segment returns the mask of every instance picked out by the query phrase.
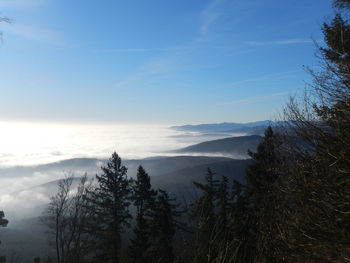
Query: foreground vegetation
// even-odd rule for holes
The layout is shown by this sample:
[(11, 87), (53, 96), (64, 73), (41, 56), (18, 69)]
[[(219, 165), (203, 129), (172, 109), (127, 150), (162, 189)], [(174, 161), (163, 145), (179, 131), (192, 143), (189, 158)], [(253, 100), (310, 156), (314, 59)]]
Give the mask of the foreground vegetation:
[[(247, 167), (245, 184), (236, 181), (230, 182), (225, 176), (218, 180), (214, 179), (214, 171), (208, 170), (205, 183), (193, 182), (200, 194), (197, 200), (190, 204), (177, 204), (166, 191), (152, 189), (149, 174), (140, 166), (135, 181), (127, 177), (127, 169), (122, 164), (120, 157), (115, 152), (93, 184), (83, 176), (76, 191), (72, 191), (73, 178), (69, 177), (59, 182), (59, 189), (42, 216), (42, 220), (49, 228), (55, 256), (45, 259), (35, 258), (35, 262), (79, 263), (84, 262), (165, 262), (260, 262), (350, 262), (350, 146), (350, 26), (347, 19), (350, 9), (350, 0), (335, 0), (334, 5), (338, 13), (333, 20), (323, 25), (326, 47), (320, 47), (319, 52), (322, 68), (311, 72), (314, 81), (304, 99), (292, 98), (285, 109), (283, 127), (268, 128), (256, 153), (249, 152), (253, 162)], [(0, 216), (0, 224), (6, 227), (3, 212)]]

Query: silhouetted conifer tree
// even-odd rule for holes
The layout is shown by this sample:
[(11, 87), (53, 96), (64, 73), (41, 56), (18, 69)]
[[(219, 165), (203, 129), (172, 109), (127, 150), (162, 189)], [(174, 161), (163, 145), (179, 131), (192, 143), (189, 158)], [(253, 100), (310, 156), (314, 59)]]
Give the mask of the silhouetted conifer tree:
[(222, 233), (227, 229), (228, 220), (229, 200), (230, 199), (228, 189), (228, 179), (226, 176), (222, 176), (221, 181), (218, 187), (217, 200), (218, 198), (217, 205), (218, 209), (218, 213), (216, 221), (217, 221), (217, 226), (216, 226), (219, 232)]
[(289, 182), (283, 190), (293, 199), (294, 206), (289, 207), (288, 211), (291, 219), (288, 223), (288, 239), (287, 244), (290, 249), (287, 253), (300, 261), (321, 262), (347, 262), (350, 257), (350, 237), (347, 233), (350, 226), (350, 161), (350, 31), (350, 25), (349, 21), (350, 7), (348, 0), (336, 0), (333, 5), (338, 8), (335, 16), (330, 22), (324, 23), (322, 29), (324, 34), (325, 46), (319, 48), (320, 67), (315, 71), (310, 70), (313, 80), (309, 87), (310, 93), (303, 104), (299, 103), (296, 99), (289, 103), (285, 112), (285, 117), (291, 124), (289, 128), (299, 137), (310, 145), (311, 150), (302, 152), (295, 151), (295, 145), (292, 146), (287, 158), (297, 160), (290, 168), (289, 175)]
[(127, 177), (127, 168), (121, 164), (121, 158), (114, 152), (108, 162), (106, 167), (101, 167), (102, 171), (102, 174), (96, 175), (97, 183), (97, 187), (91, 192), (90, 201), (90, 208), (93, 214), (94, 224), (90, 227), (95, 236), (95, 248), (94, 246), (97, 262), (106, 262), (119, 263), (119, 251), (121, 247), (121, 234), (125, 231), (125, 227), (129, 227), (129, 222), (131, 218), (129, 211), (131, 188), (131, 182)]
[(246, 194), (246, 185), (234, 180), (232, 185), (231, 198), (232, 202), (230, 206), (229, 214), (230, 225), (228, 230), (230, 234), (230, 244), (231, 252), (228, 258), (230, 259), (226, 262), (252, 262), (255, 256), (256, 246), (256, 223), (254, 215), (254, 206), (252, 206), (251, 200)]
[[(3, 217), (5, 217), (5, 215), (3, 211), (0, 211), (0, 227), (5, 227), (7, 226), (9, 221)], [(0, 256), (0, 262), (6, 262), (6, 257), (4, 256)], [(1, 240), (0, 243), (1, 245)]]
[(254, 225), (256, 232), (251, 231), (254, 236), (256, 244), (255, 258), (257, 262), (278, 262), (275, 250), (278, 248), (280, 240), (279, 241), (277, 232), (278, 226), (277, 224), (281, 206), (280, 190), (274, 185), (280, 176), (281, 162), (281, 158), (277, 150), (281, 144), (278, 135), (274, 133), (270, 125), (265, 131), (264, 138), (262, 142), (258, 145), (256, 153), (249, 152), (249, 155), (252, 157), (253, 163), (247, 167), (246, 176), (247, 187), (246, 192), (246, 196), (249, 200), (251, 209), (249, 214), (250, 218), (249, 222)]
[(218, 186), (218, 180), (214, 180), (214, 174), (210, 168), (208, 168), (206, 178), (205, 176), (206, 183), (202, 184), (197, 182), (194, 182), (195, 187), (199, 189), (202, 193), (200, 197), (196, 201), (193, 206), (191, 217), (197, 221), (197, 230), (195, 240), (195, 262), (201, 262), (206, 261), (211, 262), (215, 256), (215, 252), (212, 246), (215, 246), (216, 238), (216, 226), (215, 228), (216, 220), (215, 205), (216, 205)]
[(5, 216), (5, 215), (3, 211), (0, 211), (0, 226), (2, 227), (6, 227), (8, 223), (8, 220), (4, 218)]
[(152, 250), (153, 262), (166, 263), (170, 263), (174, 261), (173, 240), (177, 228), (180, 228), (184, 226), (175, 218), (181, 217), (182, 211), (178, 211), (179, 204), (174, 204), (175, 198), (170, 198), (166, 191), (158, 190), (158, 194), (157, 198), (152, 222), (153, 240), (153, 246)]
[(259, 203), (271, 184), (275, 182), (278, 177), (276, 173), (277, 161), (278, 159), (276, 155), (276, 137), (270, 125), (265, 132), (263, 141), (258, 145), (256, 153), (249, 151), (249, 155), (252, 159), (253, 163), (247, 167), (246, 177), (247, 185), (247, 194), (252, 196), (254, 198), (254, 202), (257, 204)]
[(130, 253), (133, 262), (145, 263), (154, 261), (154, 259), (150, 257), (149, 253), (148, 253), (151, 246), (151, 242), (150, 238), (152, 234), (152, 230), (150, 224), (152, 213), (155, 209), (155, 205), (156, 191), (152, 190), (150, 180), (150, 176), (146, 172), (142, 166), (139, 166), (137, 174), (137, 178), (134, 183), (133, 192), (133, 200), (137, 210), (136, 219), (136, 225), (134, 229), (135, 237), (131, 240)]

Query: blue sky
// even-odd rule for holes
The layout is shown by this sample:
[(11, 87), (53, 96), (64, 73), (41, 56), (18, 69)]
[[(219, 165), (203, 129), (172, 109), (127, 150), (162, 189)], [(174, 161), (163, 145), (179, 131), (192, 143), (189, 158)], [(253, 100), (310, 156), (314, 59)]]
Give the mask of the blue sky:
[(303, 66), (317, 67), (313, 40), (322, 41), (321, 25), (325, 19), (331, 19), (333, 12), (330, 0), (291, 0), (287, 1), (273, 0), (138, 0), (104, 0), (100, 1), (80, 0), (0, 0), (0, 12), (14, 20), (12, 24), (0, 23), (0, 29), (3, 33), (3, 42), (0, 46), (0, 120), (33, 121), (138, 123), (201, 123), (230, 121), (243, 122), (275, 118), (290, 95), (302, 90), (310, 79)]

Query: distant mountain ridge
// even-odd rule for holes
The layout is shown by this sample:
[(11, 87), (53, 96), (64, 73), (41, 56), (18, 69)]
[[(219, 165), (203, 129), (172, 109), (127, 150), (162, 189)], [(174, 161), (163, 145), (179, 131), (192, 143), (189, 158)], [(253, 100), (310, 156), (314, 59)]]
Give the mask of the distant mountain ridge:
[(176, 126), (169, 127), (172, 129), (178, 130), (205, 131), (227, 131), (240, 127), (249, 127), (264, 126), (268, 126), (273, 121), (266, 120), (264, 121), (260, 121), (243, 123), (229, 122), (216, 123), (204, 124), (191, 125), (191, 124)]
[(179, 131), (189, 132), (212, 133), (230, 133), (228, 134), (240, 133), (248, 135), (263, 135), (266, 128), (270, 125), (274, 126), (279, 123), (268, 120), (253, 122), (243, 123), (232, 123), (228, 122), (220, 123), (207, 124), (191, 125), (173, 126), (169, 128)]

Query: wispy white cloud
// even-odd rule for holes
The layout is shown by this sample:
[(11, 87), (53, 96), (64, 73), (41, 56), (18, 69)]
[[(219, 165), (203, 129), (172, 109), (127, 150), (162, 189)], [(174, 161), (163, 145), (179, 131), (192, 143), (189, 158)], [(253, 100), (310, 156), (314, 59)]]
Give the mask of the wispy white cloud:
[(119, 52), (147, 52), (152, 50), (150, 49), (135, 48), (133, 49), (116, 49), (112, 51)]
[(111, 53), (136, 53), (153, 52), (157, 52), (161, 51), (166, 52), (172, 52), (185, 51), (191, 49), (187, 47), (165, 47), (163, 48), (109, 48), (95, 49), (91, 50), (94, 52)]
[[(12, 23), (1, 23), (1, 30), (4, 34), (13, 35), (29, 40), (42, 42), (53, 45), (61, 47), (70, 48), (76, 47), (76, 45), (68, 44), (63, 40), (62, 36), (57, 31), (39, 26), (31, 25), (25, 21), (18, 22), (15, 16), (13, 20), (11, 16)], [(0, 7), (3, 11), (6, 8), (20, 9), (31, 8), (40, 8), (48, 2), (45, 0), (0, 0)]]
[(288, 77), (292, 77), (299, 73), (304, 71), (300, 69), (298, 70), (293, 70), (282, 72), (267, 74), (262, 76), (249, 78), (247, 79), (236, 81), (229, 84), (231, 85), (235, 85), (243, 83), (254, 82), (276, 79), (279, 79)]
[(202, 35), (206, 35), (209, 27), (211, 24), (215, 22), (215, 20), (221, 15), (218, 13), (209, 13), (211, 14), (207, 14), (201, 26), (200, 31)]
[(284, 45), (299, 44), (303, 44), (314, 43), (314, 41), (313, 40), (299, 39), (289, 39), (285, 40), (267, 41), (249, 41), (245, 43), (247, 44), (257, 46), (274, 45)]
[(290, 94), (290, 92), (281, 92), (279, 93), (274, 93), (262, 96), (251, 97), (239, 100), (230, 101), (217, 104), (214, 106), (218, 106), (233, 105), (252, 104), (260, 102), (267, 101), (279, 98), (288, 94)]
[(180, 71), (191, 68), (192, 63), (191, 60), (191, 55), (201, 47), (197, 43), (200, 42), (204, 39), (208, 39), (209, 32), (209, 28), (221, 17), (221, 12), (222, 6), (226, 0), (212, 0), (199, 14), (199, 27), (198, 29), (199, 35), (195, 36), (193, 40), (186, 45), (179, 47), (162, 48), (154, 49), (154, 51), (164, 51), (165, 53), (153, 58), (147, 63), (143, 65), (141, 71), (146, 75), (160, 74), (164, 75), (164, 73), (171, 74), (175, 74)]
[(194, 49), (190, 47), (168, 47), (166, 48), (161, 48), (156, 50), (163, 51), (188, 51)]
[(138, 53), (154, 51), (155, 49), (137, 48), (126, 48), (122, 49), (116, 48), (112, 48), (108, 49), (108, 48), (106, 49), (97, 49), (93, 51), (98, 52), (104, 52), (108, 53), (109, 52), (114, 53), (112, 52), (119, 53)]
[(201, 15), (201, 19), (200, 32), (202, 36), (206, 35), (208, 31), (208, 28), (219, 18), (221, 14), (218, 8), (219, 6), (223, 1), (224, 0), (213, 0), (213, 1), (209, 3), (207, 7), (202, 11)]
[(25, 25), (14, 23), (10, 24), (4, 24), (2, 27), (2, 31), (5, 33), (11, 34), (24, 38), (31, 40), (38, 41), (60, 46), (64, 45), (64, 43), (58, 33), (52, 30)]
[(128, 87), (127, 83), (122, 81), (123, 82), (119, 82), (114, 85), (114, 89), (124, 89)]
[(176, 58), (171, 54), (169, 55), (156, 57), (152, 59), (141, 67), (141, 71), (143, 75), (147, 75), (164, 74), (174, 72), (176, 72), (179, 66), (179, 60), (181, 60), (181, 56), (178, 56), (178, 58)]

